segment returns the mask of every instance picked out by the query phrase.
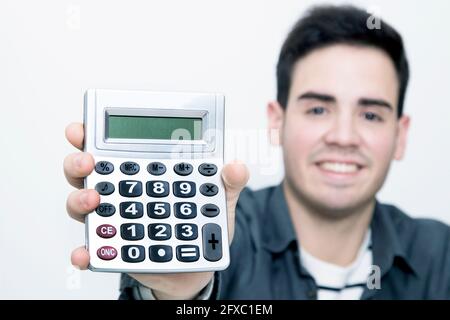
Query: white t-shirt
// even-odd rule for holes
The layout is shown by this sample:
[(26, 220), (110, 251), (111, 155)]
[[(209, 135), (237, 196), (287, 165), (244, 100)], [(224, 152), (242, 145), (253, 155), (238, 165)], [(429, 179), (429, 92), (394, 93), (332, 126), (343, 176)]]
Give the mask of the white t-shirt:
[(367, 282), (368, 277), (371, 272), (372, 268), (371, 232), (368, 230), (354, 262), (347, 267), (343, 267), (326, 262), (316, 258), (301, 247), (300, 254), (301, 263), (315, 280), (318, 290), (318, 300), (355, 300), (360, 299)]

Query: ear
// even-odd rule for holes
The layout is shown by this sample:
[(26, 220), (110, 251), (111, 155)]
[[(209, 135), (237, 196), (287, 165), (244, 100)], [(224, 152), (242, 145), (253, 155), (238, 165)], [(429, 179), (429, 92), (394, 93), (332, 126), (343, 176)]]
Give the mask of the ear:
[(398, 121), (398, 126), (397, 130), (398, 130), (397, 134), (395, 151), (394, 154), (394, 159), (397, 160), (401, 160), (403, 157), (405, 152), (407, 140), (407, 136), (410, 124), (410, 117), (405, 115), (403, 115)]
[(277, 101), (270, 101), (267, 106), (268, 126), (268, 131), (270, 143), (273, 145), (282, 145), (281, 131), (283, 126), (284, 120), (284, 110), (281, 106)]

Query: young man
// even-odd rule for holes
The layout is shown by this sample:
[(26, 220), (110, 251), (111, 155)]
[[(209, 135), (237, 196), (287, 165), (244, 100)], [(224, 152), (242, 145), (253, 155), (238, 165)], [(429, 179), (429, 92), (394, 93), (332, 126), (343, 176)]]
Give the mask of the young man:
[[(231, 264), (226, 271), (211, 273), (156, 275), (123, 275), (121, 287), (121, 299), (213, 298), (233, 299), (450, 299), (450, 227), (436, 221), (410, 218), (397, 208), (377, 202), (376, 195), (385, 180), (392, 160), (402, 159), (406, 144), (409, 118), (403, 114), (403, 104), (408, 81), (408, 65), (401, 37), (391, 26), (381, 21), (380, 29), (368, 29), (367, 22), (370, 17), (366, 12), (353, 7), (338, 7), (317, 7), (296, 23), (282, 47), (277, 68), (277, 101), (268, 103), (269, 128), (280, 132), (279, 143), (283, 149), (286, 175), (281, 185), (254, 192), (247, 189), (240, 193), (247, 180), (248, 173), (245, 166), (237, 163), (226, 165), (222, 173), (227, 192), (229, 222), (234, 238), (231, 245)], [(94, 190), (79, 190), (69, 196), (67, 204), (69, 214), (80, 221), (99, 204), (99, 196)], [(82, 179), (92, 171), (94, 164), (91, 155), (80, 153), (68, 156), (65, 161), (66, 176), (72, 185), (80, 187)], [(67, 127), (67, 139), (77, 147), (82, 148), (83, 134), (81, 124)], [(72, 253), (72, 262), (84, 269), (89, 263), (89, 254), (83, 247)]]

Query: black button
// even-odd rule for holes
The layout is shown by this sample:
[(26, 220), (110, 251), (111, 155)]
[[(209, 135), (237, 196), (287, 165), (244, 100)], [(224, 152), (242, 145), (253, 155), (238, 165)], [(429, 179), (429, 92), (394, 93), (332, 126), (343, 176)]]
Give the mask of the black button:
[(137, 197), (142, 195), (142, 183), (139, 181), (129, 180), (119, 181), (119, 194), (125, 197)]
[(160, 162), (151, 162), (147, 167), (147, 171), (151, 174), (157, 176), (164, 174), (166, 172), (166, 168), (164, 164)]
[(203, 247), (203, 254), (205, 259), (209, 261), (217, 261), (221, 259), (222, 255), (222, 240), (221, 229), (219, 225), (210, 223), (204, 225), (202, 229)]
[(196, 186), (194, 182), (186, 181), (177, 181), (173, 183), (173, 192), (176, 197), (186, 198), (195, 196), (196, 192)]
[(182, 240), (193, 240), (197, 238), (198, 236), (198, 228), (196, 224), (177, 224), (175, 227), (175, 235), (177, 239)]
[(112, 183), (108, 182), (100, 182), (96, 184), (95, 189), (100, 195), (109, 195), (113, 193), (115, 189), (114, 185)]
[(175, 217), (182, 219), (191, 219), (196, 217), (197, 215), (197, 208), (195, 203), (191, 202), (178, 202), (174, 204), (174, 211)]
[(162, 223), (160, 224), (149, 224), (148, 228), (149, 238), (153, 240), (167, 240), (171, 238), (171, 225)]
[(199, 258), (199, 250), (198, 246), (190, 245), (181, 245), (176, 247), (176, 249), (177, 259), (182, 262), (193, 262), (198, 260)]
[(140, 224), (131, 223), (121, 224), (121, 237), (126, 240), (140, 240), (144, 238), (144, 225)]
[(219, 207), (213, 204), (206, 204), (201, 207), (201, 213), (205, 216), (209, 217), (213, 217), (217, 216), (220, 212), (220, 211)]
[(217, 173), (217, 166), (213, 164), (209, 163), (204, 163), (199, 166), (199, 173), (205, 176), (212, 176)]
[(169, 217), (170, 213), (170, 207), (169, 203), (163, 202), (149, 202), (147, 205), (147, 215), (151, 218), (157, 219), (161, 219)]
[(169, 186), (168, 182), (164, 181), (148, 181), (146, 185), (147, 193), (148, 196), (153, 197), (164, 197), (168, 196), (169, 192)]
[(127, 175), (133, 175), (139, 172), (140, 168), (140, 167), (137, 163), (129, 161), (130, 162), (125, 162), (121, 164), (120, 168), (121, 172)]
[(200, 186), (200, 193), (206, 196), (213, 196), (217, 194), (218, 192), (218, 188), (215, 184), (211, 183), (205, 183)]
[(106, 217), (112, 216), (115, 212), (116, 211), (115, 206), (109, 203), (101, 203), (96, 209), (96, 213), (101, 216)]
[(182, 162), (183, 163), (179, 163), (174, 166), (174, 170), (177, 174), (182, 176), (186, 176), (192, 173), (193, 169), (193, 167), (192, 165), (188, 163)]
[(134, 263), (143, 261), (145, 258), (145, 249), (143, 246), (137, 245), (126, 245), (128, 246), (123, 246), (121, 249), (122, 257), (123, 261), (128, 262)]
[(149, 256), (151, 261), (158, 262), (167, 262), (171, 260), (172, 258), (172, 249), (170, 246), (164, 245), (154, 245), (149, 247)]
[(104, 175), (112, 173), (114, 170), (114, 165), (111, 163), (107, 161), (100, 161), (96, 163), (95, 167), (95, 171), (100, 174)]
[(141, 218), (143, 215), (143, 207), (142, 203), (138, 202), (124, 202), (120, 203), (120, 215), (124, 218), (132, 219)]

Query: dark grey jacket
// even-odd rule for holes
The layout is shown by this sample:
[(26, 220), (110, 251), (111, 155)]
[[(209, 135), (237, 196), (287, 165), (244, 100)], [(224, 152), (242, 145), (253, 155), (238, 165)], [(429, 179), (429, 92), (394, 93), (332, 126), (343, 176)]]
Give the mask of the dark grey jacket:
[[(314, 280), (302, 266), (299, 257), (298, 242), (290, 218), (282, 187), (279, 185), (257, 191), (246, 189), (241, 193), (237, 206), (235, 235), (231, 248), (231, 262), (229, 268), (215, 274), (215, 281), (212, 298), (217, 299), (317, 299), (317, 288)], [(371, 224), (373, 264), (380, 268), (381, 288), (365, 288), (361, 299), (450, 299), (450, 227), (442, 223), (428, 219), (413, 219), (394, 206), (377, 203)], [(132, 287), (138, 284), (128, 276), (122, 275), (120, 299), (133, 299)]]

